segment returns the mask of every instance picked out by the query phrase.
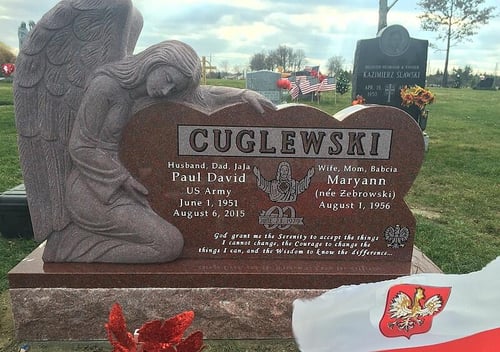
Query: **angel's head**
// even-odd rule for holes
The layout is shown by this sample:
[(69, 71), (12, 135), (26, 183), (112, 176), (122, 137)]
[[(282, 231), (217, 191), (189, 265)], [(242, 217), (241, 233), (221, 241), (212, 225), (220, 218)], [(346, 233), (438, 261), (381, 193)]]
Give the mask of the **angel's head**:
[(149, 96), (156, 97), (171, 95), (182, 95), (195, 91), (199, 84), (201, 76), (201, 64), (198, 56), (194, 50), (187, 44), (177, 41), (165, 41), (150, 47), (135, 55), (128, 56), (121, 60), (104, 66), (96, 71), (96, 75), (104, 74), (116, 79), (121, 86), (126, 89), (135, 89), (145, 84)]

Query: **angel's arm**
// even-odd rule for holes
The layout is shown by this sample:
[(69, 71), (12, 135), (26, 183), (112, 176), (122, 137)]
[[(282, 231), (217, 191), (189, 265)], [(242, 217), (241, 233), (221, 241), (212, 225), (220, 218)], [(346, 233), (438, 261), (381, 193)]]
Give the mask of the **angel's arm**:
[(217, 110), (225, 106), (237, 103), (249, 103), (257, 112), (262, 114), (265, 112), (264, 107), (272, 110), (276, 110), (276, 106), (266, 98), (260, 94), (254, 91), (246, 89), (241, 89), (229, 87), (213, 86), (207, 86), (199, 86), (197, 91), (194, 97), (196, 97), (203, 102), (203, 105), (213, 111)]
[[(119, 136), (127, 117), (130, 113), (126, 103), (120, 103), (119, 95), (113, 95), (113, 87), (96, 81), (90, 86), (80, 108), (69, 144), (69, 150), (74, 165), (85, 178), (88, 186), (92, 189), (102, 202), (109, 203), (116, 192), (125, 182), (133, 182), (132, 176), (118, 160), (117, 153), (119, 142)], [(141, 193), (142, 189), (136, 189)]]

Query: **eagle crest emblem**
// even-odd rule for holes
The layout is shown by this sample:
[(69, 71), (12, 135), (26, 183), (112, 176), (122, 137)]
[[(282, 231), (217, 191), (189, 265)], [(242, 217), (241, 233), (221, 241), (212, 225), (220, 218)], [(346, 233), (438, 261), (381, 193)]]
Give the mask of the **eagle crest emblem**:
[(391, 287), (388, 292), (385, 310), (379, 325), (379, 329), (385, 337), (393, 337), (404, 336), (409, 339), (412, 335), (426, 333), (431, 329), (432, 323), (432, 319), (444, 309), (451, 291), (451, 287), (437, 287), (405, 284)]

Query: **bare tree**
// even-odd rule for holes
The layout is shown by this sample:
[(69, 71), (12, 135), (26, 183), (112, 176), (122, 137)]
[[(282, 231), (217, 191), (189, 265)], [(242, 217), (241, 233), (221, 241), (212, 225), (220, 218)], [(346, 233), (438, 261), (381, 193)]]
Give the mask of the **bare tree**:
[(273, 51), (273, 55), (271, 56), (275, 57), (276, 62), (277, 66), (281, 66), (283, 69), (283, 71), (287, 71), (290, 67), (291, 62), (294, 60), (294, 51), (292, 48), (288, 47), (285, 45), (280, 45), (277, 49)]
[(220, 64), (221, 70), (221, 76), (224, 77), (228, 75), (229, 71), (229, 62), (227, 60), (223, 60)]
[(301, 49), (296, 50), (281, 44), (277, 49), (269, 51), (268, 54), (262, 53), (258, 53), (253, 55), (250, 60), (250, 69), (254, 71), (263, 69), (274, 70), (279, 67), (285, 72), (294, 71), (299, 70), (305, 60), (305, 52)]
[(16, 58), (16, 57), (12, 52), (10, 48), (4, 44), (5, 43), (0, 42), (0, 65), (6, 63), (14, 63)]
[(327, 64), (327, 68), (329, 76), (333, 75), (338, 76), (338, 74), (343, 70), (344, 62), (345, 64), (345, 59), (341, 56), (333, 56), (328, 59)]
[(250, 69), (253, 71), (268, 69), (266, 59), (267, 57), (265, 53), (255, 53), (250, 60)]
[(389, 6), (387, 0), (379, 0), (379, 16), (377, 33), (384, 28), (387, 27), (387, 15), (390, 10), (398, 1), (399, 0), (394, 0)]
[(305, 52), (303, 49), (299, 49), (295, 51), (294, 55), (294, 59), (292, 63), (291, 64), (291, 70), (294, 71), (299, 71), (301, 68), (304, 62), (306, 57)]
[(233, 66), (233, 72), (238, 76), (242, 73), (242, 69), (240, 65), (237, 64)]
[(424, 14), (420, 15), (421, 25), (424, 30), (438, 32), (437, 40), (446, 40), (446, 54), (442, 85), (448, 87), (448, 69), (450, 50), (452, 46), (476, 34), (478, 29), (481, 24), (487, 24), (490, 18), (495, 16), (493, 13), (496, 7), (490, 7), (480, 8), (484, 0), (422, 0), (417, 3), (423, 9)]

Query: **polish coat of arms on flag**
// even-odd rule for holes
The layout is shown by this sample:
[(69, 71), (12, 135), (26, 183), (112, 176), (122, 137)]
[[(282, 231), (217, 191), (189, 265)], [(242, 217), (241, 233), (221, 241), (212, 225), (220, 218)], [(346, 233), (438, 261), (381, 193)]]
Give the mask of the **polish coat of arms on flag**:
[(385, 336), (390, 338), (403, 336), (409, 339), (413, 335), (426, 333), (431, 329), (433, 320), (440, 312), (444, 310), (451, 291), (451, 287), (438, 287), (407, 284), (401, 284), (390, 287), (387, 296), (385, 309), (379, 324), (380, 332)]
[(480, 271), (464, 274), (450, 274), (430, 273), (410, 275), (391, 280), (354, 285), (346, 285), (331, 290), (313, 299), (299, 299), (294, 302), (292, 325), (296, 342), (302, 352), (365, 352), (369, 351), (390, 352), (498, 352), (500, 344), (500, 282), (498, 274), (500, 270), (500, 255)]

